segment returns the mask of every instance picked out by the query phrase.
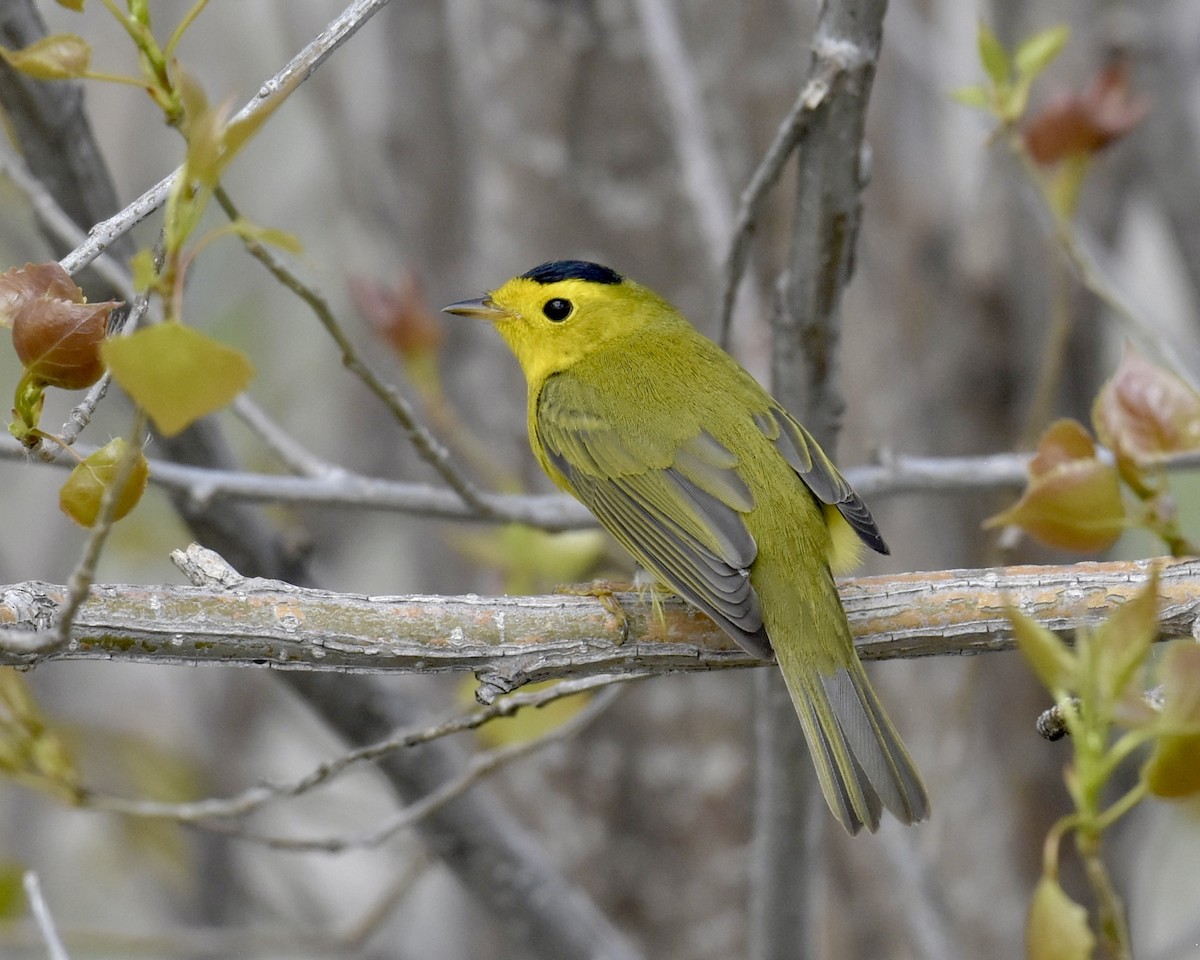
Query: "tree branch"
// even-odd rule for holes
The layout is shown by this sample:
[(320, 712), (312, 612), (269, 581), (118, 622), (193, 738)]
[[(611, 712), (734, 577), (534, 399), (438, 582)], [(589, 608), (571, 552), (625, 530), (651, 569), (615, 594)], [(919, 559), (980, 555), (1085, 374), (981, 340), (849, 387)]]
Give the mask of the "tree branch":
[[(241, 578), (202, 586), (97, 585), (76, 618), (69, 645), (52, 651), (31, 653), (24, 642), (51, 628), (67, 590), (62, 586), (32, 581), (0, 588), (0, 664), (20, 666), (70, 658), (181, 664), (215, 663), (326, 671), (375, 672), (471, 671), (481, 676), (483, 702), (530, 681), (597, 674), (638, 675), (759, 665), (710, 621), (673, 598), (660, 602), (661, 617), (649, 598), (617, 593), (625, 623), (596, 598), (567, 595), (515, 597), (427, 596), (372, 597), (302, 588), (272, 580)], [(1114, 607), (1141, 588), (1153, 563), (1160, 566), (1160, 627), (1163, 637), (1191, 636), (1200, 611), (1200, 559), (1167, 559), (946, 571), (844, 580), (840, 586), (860, 655), (865, 659), (941, 656), (1012, 648), (1006, 609), (1016, 607), (1057, 632), (1098, 625)]]

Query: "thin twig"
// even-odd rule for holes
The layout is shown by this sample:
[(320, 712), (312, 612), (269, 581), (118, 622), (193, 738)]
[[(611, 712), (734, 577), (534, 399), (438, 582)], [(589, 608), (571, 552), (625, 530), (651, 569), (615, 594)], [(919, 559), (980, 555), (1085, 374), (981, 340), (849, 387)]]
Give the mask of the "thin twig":
[(23, 886), (34, 920), (45, 943), (50, 960), (69, 960), (69, 956), (58, 934), (51, 914), (42, 894), (38, 877), (34, 871), (25, 871), (23, 878)]
[[(566, 495), (479, 494), (487, 510), (484, 514), (465, 504), (455, 491), (431, 484), (402, 482), (364, 476), (347, 470), (316, 477), (265, 474), (193, 466), (165, 460), (150, 459), (150, 483), (185, 494), (198, 506), (220, 499), (243, 501), (398, 510), (416, 515), (453, 519), (524, 523), (551, 531), (595, 526), (594, 518), (581, 504)], [(0, 459), (26, 460), (25, 452), (15, 440), (0, 435)], [(85, 457), (94, 447), (77, 445), (79, 452)]]
[(334, 836), (303, 839), (257, 833), (217, 821), (199, 821), (194, 825), (273, 849), (302, 853), (319, 852), (335, 854), (354, 849), (372, 849), (380, 846), (401, 831), (412, 826), (459, 797), (482, 780), (511, 763), (553, 744), (561, 742), (579, 733), (610, 708), (622, 692), (621, 687), (610, 687), (597, 695), (588, 705), (556, 728), (534, 739), (476, 754), (467, 763), (460, 773), (421, 799), (401, 809), (371, 830), (354, 836)]
[(83, 805), (92, 809), (138, 817), (167, 819), (183, 823), (196, 823), (207, 820), (241, 817), (260, 809), (273, 801), (300, 796), (334, 779), (353, 766), (375, 761), (396, 750), (412, 747), (454, 734), (475, 729), (494, 719), (511, 716), (525, 708), (539, 708), (557, 700), (628, 681), (630, 677), (598, 676), (562, 681), (549, 688), (530, 692), (509, 694), (486, 706), (441, 722), (402, 731), (382, 740), (355, 749), (320, 764), (304, 776), (290, 781), (263, 783), (228, 797), (180, 803), (170, 803), (108, 796), (84, 789)]
[[(664, 93), (681, 171), (684, 192), (695, 212), (698, 227), (712, 270), (719, 271), (725, 259), (728, 241), (734, 226), (733, 199), (706, 117), (702, 83), (695, 68), (696, 58), (687, 52), (673, 0), (635, 0), (648, 53), (647, 65), (654, 73)], [(728, 318), (723, 311), (720, 343), (727, 346), (734, 301), (742, 278), (740, 274), (728, 292)], [(752, 284), (745, 287), (747, 315), (761, 317), (765, 314), (757, 290)]]
[(245, 392), (236, 397), (231, 405), (231, 411), (248, 427), (252, 430), (292, 473), (302, 476), (317, 478), (337, 477), (346, 474), (346, 469), (319, 457), (296, 440)]
[[(452, 491), (427, 484), (392, 481), (340, 469), (319, 477), (256, 473), (194, 466), (150, 458), (150, 483), (187, 495), (199, 505), (218, 499), (244, 501), (394, 510), (415, 515), (474, 521), (481, 517)], [(874, 500), (901, 494), (981, 491), (1018, 488), (1026, 484), (1029, 453), (996, 454), (974, 457), (926, 457), (895, 454), (885, 450), (877, 464), (858, 465), (842, 472), (861, 495)], [(521, 522), (549, 530), (575, 529), (594, 525), (594, 519), (577, 501), (563, 494), (481, 494), (492, 522)], [(1200, 452), (1194, 451), (1167, 456), (1153, 464), (1169, 473), (1195, 470), (1200, 464)], [(16, 440), (0, 435), (0, 459), (24, 461), (27, 454)], [(80, 443), (77, 450), (84, 457), (96, 448)], [(1107, 463), (1112, 454), (1100, 449), (1100, 458)]]
[(68, 581), (68, 594), (60, 608), (56, 632), (58, 645), (65, 646), (70, 644), (74, 620), (90, 591), (101, 554), (114, 522), (113, 515), (120, 495), (133, 473), (135, 464), (142, 451), (146, 417), (140, 407), (135, 409), (126, 449), (113, 474), (111, 482), (105, 489), (101, 498), (97, 516), (81, 556)]
[[(264, 84), (255, 96), (233, 117), (233, 122), (240, 121), (262, 110), (274, 108), (274, 96), (280, 91), (302, 82), (321, 66), (330, 55), (387, 4), (388, 0), (354, 0), (311, 42), (282, 69)], [(164, 203), (182, 168), (179, 168), (111, 218), (95, 225), (89, 232), (88, 239), (59, 262), (72, 275), (90, 263), (118, 238), (125, 234)]]
[[(38, 218), (47, 230), (64, 244), (77, 247), (87, 241), (87, 235), (61, 207), (43, 183), (28, 168), (20, 157), (5, 146), (0, 146), (0, 172), (25, 195)], [(129, 271), (113, 256), (102, 253), (91, 261), (92, 270), (126, 301), (132, 301), (135, 295)]]
[[(383, 381), (369, 366), (359, 354), (337, 320), (329, 303), (319, 292), (302, 281), (284, 263), (262, 244), (248, 237), (242, 236), (247, 251), (262, 263), (273, 276), (308, 305), (341, 351), (343, 364), (352, 372), (384, 403), (422, 458), (434, 468), (469, 508), (482, 519), (491, 519), (492, 510), (484, 496), (455, 467), (448, 451), (419, 420), (414, 409), (395, 387)], [(231, 220), (240, 219), (240, 213), (223, 188), (217, 187), (215, 197)]]
[(751, 243), (756, 232), (759, 219), (771, 189), (778, 183), (786, 164), (807, 133), (815, 111), (827, 95), (839, 64), (831, 59), (818, 60), (818, 70), (805, 84), (752, 175), (741, 195), (731, 240), (723, 271), (721, 307), (718, 323), (718, 340), (724, 346), (729, 340), (736, 297), (748, 264)]
[(1019, 162), (1037, 201), (1037, 213), (1047, 224), (1053, 238), (1082, 285), (1108, 308), (1131, 336), (1149, 349), (1175, 373), (1193, 386), (1198, 386), (1196, 375), (1184, 361), (1166, 335), (1155, 327), (1129, 305), (1112, 284), (1081, 236), (1076, 225), (1053, 206), (1040, 184), (1041, 178), (1035, 162), (1025, 148), (1018, 134), (1009, 137), (1009, 149)]

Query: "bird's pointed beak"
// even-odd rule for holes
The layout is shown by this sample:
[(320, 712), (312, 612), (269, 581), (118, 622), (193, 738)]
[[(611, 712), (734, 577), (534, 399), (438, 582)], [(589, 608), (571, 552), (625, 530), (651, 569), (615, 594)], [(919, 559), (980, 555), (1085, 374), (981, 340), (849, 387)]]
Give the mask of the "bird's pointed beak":
[(486, 295), (484, 297), (460, 301), (443, 307), (441, 312), (467, 317), (485, 320), (493, 322), (505, 318), (508, 314)]

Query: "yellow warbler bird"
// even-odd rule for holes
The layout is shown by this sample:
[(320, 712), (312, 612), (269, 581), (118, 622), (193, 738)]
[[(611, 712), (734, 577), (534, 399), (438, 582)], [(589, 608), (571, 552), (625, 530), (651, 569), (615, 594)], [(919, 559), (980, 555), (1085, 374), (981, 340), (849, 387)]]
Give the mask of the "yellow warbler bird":
[(586, 505), (606, 529), (660, 582), (713, 619), (752, 655), (778, 662), (803, 727), (825, 798), (834, 814), (851, 833), (877, 827), (884, 806), (906, 824), (928, 816), (927, 794), (912, 761), (874, 694), (856, 654), (831, 571), (854, 563), (861, 541), (883, 554), (888, 551), (870, 513), (808, 432), (723, 350), (697, 332), (679, 312), (650, 290), (597, 263), (567, 260), (544, 263), (478, 299), (451, 304), (445, 312), (490, 320), (517, 357), (528, 382), (528, 429), (533, 452), (551, 479)]

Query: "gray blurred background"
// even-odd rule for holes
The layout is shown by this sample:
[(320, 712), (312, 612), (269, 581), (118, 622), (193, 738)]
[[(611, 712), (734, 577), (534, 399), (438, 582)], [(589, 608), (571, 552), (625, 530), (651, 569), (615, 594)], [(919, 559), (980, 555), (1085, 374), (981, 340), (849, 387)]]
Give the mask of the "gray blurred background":
[[(249, 219), (294, 232), (305, 245), (295, 269), (327, 295), (352, 337), (386, 376), (408, 391), (400, 362), (370, 333), (347, 292), (352, 275), (391, 284), (411, 270), (430, 308), (479, 293), (547, 258), (595, 258), (655, 288), (709, 332), (718, 318), (719, 259), (683, 186), (675, 122), (649, 54), (644, 7), (629, 0), (413, 0), (386, 8), (289, 100), (233, 165), (225, 182)], [(1001, 149), (989, 147), (987, 118), (950, 101), (950, 90), (980, 80), (974, 33), (982, 17), (1008, 42), (1058, 21), (1071, 24), (1071, 43), (1036, 90), (1035, 101), (1088, 83), (1117, 46), (1132, 56), (1134, 90), (1152, 98), (1147, 120), (1099, 159), (1083, 193), (1082, 229), (1118, 290), (1200, 372), (1196, 322), (1200, 272), (1200, 5), (1182, 0), (1126, 3), (893, 1), (869, 117), (870, 175), (855, 279), (846, 296), (840, 373), (848, 405), (837, 461), (852, 467), (882, 448), (908, 454), (965, 455), (1012, 449), (1022, 436), (1045, 339), (1053, 257), (1027, 187)], [(67, 809), (38, 794), (0, 783), (0, 861), (35, 868), (75, 956), (321, 956), (455, 958), (520, 956), (489, 915), (410, 834), (370, 853), (300, 855)], [(877, 665), (871, 673), (928, 782), (935, 816), (912, 831), (887, 822), (876, 839), (823, 831), (817, 889), (820, 957), (1017, 956), (1046, 827), (1067, 809), (1060, 776), (1067, 749), (1038, 740), (1031, 725), (1046, 698), (1015, 655)], [(745, 953), (752, 766), (751, 676), (666, 677), (641, 685), (582, 737), (511, 768), (491, 784), (558, 864), (650, 958), (727, 958)], [(89, 781), (125, 794), (220, 796), (265, 778), (295, 776), (340, 749), (337, 739), (267, 672), (54, 663), (29, 678), (46, 711), (67, 733)], [(347, 371), (313, 316), (230, 239), (212, 245), (193, 270), (184, 313), (189, 322), (247, 351), (258, 369), (249, 393), (314, 454), (371, 476), (432, 480), (387, 414)], [(727, 215), (804, 79), (816, 8), (799, 0), (675, 0), (674, 8), (723, 182), (708, 199)], [(310, 550), (311, 575), (325, 588), (360, 593), (495, 593), (510, 587), (503, 572), (472, 560), (499, 531), (373, 511), (266, 508), (288, 541)], [(1198, 958), (1194, 865), (1200, 850), (1200, 810), (1150, 804), (1122, 827), (1110, 856), (1129, 904), (1139, 957)], [(178, 50), (214, 101), (232, 93), (240, 105), (343, 6), (329, 0), (213, 0)], [(438, 369), (457, 413), (481, 441), (476, 454), (535, 491), (548, 488), (526, 447), (521, 373), (489, 329), (445, 317)], [(979, 524), (1012, 495), (900, 495), (871, 502), (893, 555), (870, 560), (865, 573), (986, 565), (999, 559)], [(67, 578), (85, 536), (58, 512), (55, 469), (0, 459), (0, 583)], [(181, 143), (134, 87), (86, 84), (87, 108), (123, 205), (178, 165)], [(166, 555), (192, 538), (165, 496), (152, 487), (141, 508), (116, 528), (98, 574), (106, 582), (181, 583)], [(383, 779), (367, 771), (262, 817), (268, 833), (354, 833), (379, 821), (395, 804)], [(1087, 421), (1090, 400), (1114, 364), (1123, 334), (1093, 299), (1073, 288), (1074, 334), (1055, 412)], [(766, 372), (766, 317), (759, 311), (786, 256), (791, 187), (786, 174), (761, 228), (733, 339), (740, 358), (756, 374)], [(78, 31), (95, 45), (95, 69), (132, 72), (129, 42), (98, 1), (80, 16), (42, 2), (49, 29)], [(20, 191), (0, 180), (0, 264), (50, 257)], [(465, 692), (454, 679), (417, 677), (379, 682), (441, 715)], [(244, 425), (227, 413), (218, 417), (246, 469), (278, 469)], [(99, 443), (128, 429), (128, 406), (112, 397), (85, 438)], [(338, 941), (399, 885), (394, 902), (363, 944)], [(12, 925), (0, 929), (0, 956), (37, 956), (40, 948)], [(191, 4), (167, 0), (151, 5), (165, 31)], [(76, 398), (52, 391), (44, 422), (56, 425)], [(0, 349), (0, 386), (17, 382), (18, 364)], [(1129, 536), (1119, 547), (1131, 556), (1159, 549)], [(138, 245), (154, 243), (157, 218), (137, 230)], [(1017, 559), (1068, 560), (1024, 546)], [(620, 569), (615, 549), (595, 569)]]

